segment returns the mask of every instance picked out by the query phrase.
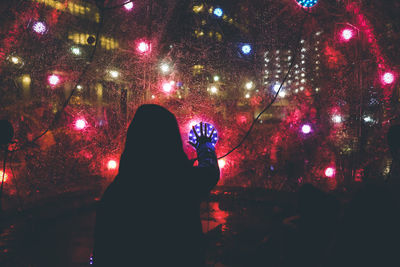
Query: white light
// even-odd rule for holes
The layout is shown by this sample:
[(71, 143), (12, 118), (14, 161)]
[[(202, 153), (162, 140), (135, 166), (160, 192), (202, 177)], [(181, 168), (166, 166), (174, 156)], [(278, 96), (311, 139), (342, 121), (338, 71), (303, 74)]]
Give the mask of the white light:
[(305, 83), (307, 81), (305, 79), (301, 79), (301, 83)]
[(125, 3), (124, 8), (127, 10), (131, 10), (133, 7), (133, 2), (130, 2), (126, 4)]
[(60, 82), (60, 78), (57, 75), (53, 74), (48, 77), (48, 81), (51, 86), (55, 86), (56, 85)]
[(168, 73), (170, 70), (170, 66), (166, 63), (162, 63), (160, 67), (161, 71), (164, 73)]
[(210, 91), (212, 94), (216, 94), (218, 91), (217, 87), (215, 86), (211, 86)]
[(253, 82), (251, 81), (249, 82), (247, 82), (245, 86), (247, 90), (248, 89), (249, 90), (253, 88)]
[(342, 117), (339, 115), (335, 115), (332, 117), (332, 121), (335, 123), (341, 123), (342, 121)]
[(16, 64), (20, 63), (20, 61), (18, 57), (12, 56), (11, 59), (12, 63)]
[(302, 47), (301, 52), (306, 52), (306, 50), (307, 49), (303, 48)]
[(302, 87), (301, 85), (300, 90), (303, 91), (304, 89), (303, 85)]
[(82, 89), (82, 86), (81, 85), (77, 85), (77, 89), (80, 90)]
[(214, 81), (217, 82), (220, 80), (220, 77), (217, 75), (216, 74), (213, 78)]
[(284, 91), (280, 91), (278, 95), (283, 98), (284, 96), (285, 98), (286, 94)]
[(79, 47), (73, 47), (72, 46), (71, 51), (74, 55), (81, 55), (81, 51)]
[(279, 88), (280, 88), (280, 84), (276, 84), (273, 86), (273, 90), (276, 92), (278, 92)]
[(248, 92), (245, 96), (245, 98), (250, 98), (250, 94)]
[(151, 98), (154, 99), (155, 99), (155, 95), (152, 95)]
[(111, 77), (114, 78), (118, 78), (119, 76), (119, 72), (114, 70), (110, 70), (112, 71), (109, 71)]
[(370, 116), (366, 116), (365, 118), (364, 116), (364, 121), (367, 122), (373, 122), (373, 120)]
[(305, 41), (306, 40), (301, 40), (300, 44), (301, 43), (302, 45)]
[(167, 82), (163, 83), (162, 87), (163, 91), (169, 93), (172, 89), (172, 84)]

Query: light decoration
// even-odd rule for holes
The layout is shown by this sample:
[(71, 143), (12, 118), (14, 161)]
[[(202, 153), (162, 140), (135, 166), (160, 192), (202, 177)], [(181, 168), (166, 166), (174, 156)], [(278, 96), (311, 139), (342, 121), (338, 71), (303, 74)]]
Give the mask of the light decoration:
[(332, 117), (332, 121), (335, 123), (341, 123), (343, 120), (341, 116), (339, 115), (335, 115)]
[(252, 81), (250, 81), (245, 84), (245, 88), (249, 90), (252, 89), (254, 85)]
[[(208, 123), (204, 123), (203, 126), (204, 124), (205, 130), (203, 127), (203, 131), (206, 130), (207, 136), (207, 137), (210, 136), (212, 131), (214, 130), (214, 131), (211, 137), (211, 142), (214, 148), (218, 140), (218, 135), (217, 131), (213, 125)], [(195, 144), (197, 143), (197, 139), (196, 135), (193, 131), (193, 128), (192, 128), (189, 133), (189, 141)], [(200, 124), (195, 124), (197, 125), (194, 125), (195, 130), (198, 136), (200, 136)]]
[(363, 118), (364, 122), (369, 123), (370, 123), (374, 122), (373, 118), (370, 116), (366, 116)]
[(162, 84), (162, 88), (164, 92), (169, 93), (171, 92), (175, 83), (174, 81), (169, 81), (171, 82), (165, 82)]
[(220, 167), (221, 169), (225, 167), (226, 163), (225, 159), (219, 159), (218, 162), (219, 169)]
[(246, 99), (250, 98), (250, 94), (248, 93), (246, 93), (245, 98), (248, 98)]
[(274, 92), (277, 93), (280, 88), (280, 84), (275, 84), (273, 87)]
[(223, 15), (223, 10), (220, 8), (216, 8), (213, 10), (213, 14), (218, 17), (222, 17)]
[(395, 79), (394, 74), (391, 72), (386, 72), (382, 75), (381, 79), (383, 84), (388, 85), (393, 83)]
[(301, 128), (302, 133), (307, 134), (311, 133), (312, 129), (310, 125), (308, 124), (304, 124)]
[(319, 0), (296, 0), (297, 4), (301, 6), (301, 7), (310, 8), (316, 5), (318, 1)]
[(4, 176), (4, 181), (5, 183), (8, 179), (8, 177), (7, 173), (3, 173), (2, 169), (1, 171), (0, 169), (0, 180), (3, 180), (3, 174)]
[(129, 2), (124, 5), (124, 8), (129, 11), (130, 10), (134, 7), (132, 6), (134, 6), (132, 1)]
[(165, 63), (163, 63), (160, 65), (160, 69), (163, 74), (168, 74), (166, 73), (170, 72), (171, 68), (170, 68), (169, 64)]
[(107, 169), (110, 170), (114, 170), (116, 169), (118, 165), (116, 161), (114, 160), (109, 160), (107, 163)]
[(210, 89), (210, 91), (212, 94), (216, 94), (218, 92), (218, 88), (215, 86), (211, 86)]
[(10, 59), (13, 64), (17, 64), (21, 63), (21, 62), (20, 58), (16, 57), (17, 56), (12, 56)]
[(220, 79), (221, 78), (217, 75), (216, 74), (213, 78), (214, 82), (218, 82)]
[(110, 76), (113, 78), (118, 78), (119, 76), (119, 72), (115, 70), (110, 70), (112, 71), (109, 71)]
[(252, 49), (251, 45), (249, 44), (244, 44), (243, 46), (242, 44), (241, 50), (243, 54), (247, 55), (251, 53)]
[(343, 29), (341, 33), (341, 40), (345, 41), (346, 42), (353, 38), (354, 34), (353, 30), (349, 28), (345, 28), (347, 29)]
[(324, 172), (325, 176), (329, 178), (333, 178), (335, 176), (336, 172), (335, 168), (331, 167), (327, 167)]
[(79, 90), (81, 90), (83, 87), (81, 85), (77, 85), (76, 89), (77, 88)]
[(59, 84), (60, 80), (59, 76), (54, 74), (53, 74), (49, 76), (48, 77), (48, 82), (50, 85), (51, 86), (57, 86), (55, 85)]
[(33, 31), (37, 33), (42, 35), (46, 33), (47, 31), (47, 27), (45, 23), (40, 21), (38, 21), (34, 23), (32, 27)]
[(75, 129), (80, 130), (84, 130), (82, 129), (86, 128), (87, 124), (85, 120), (83, 119), (77, 119), (75, 122)]
[(138, 51), (143, 54), (149, 52), (150, 50), (150, 44), (144, 41), (142, 41), (138, 44), (137, 49)]
[(77, 56), (81, 55), (81, 49), (78, 47), (72, 47), (71, 50), (72, 53)]

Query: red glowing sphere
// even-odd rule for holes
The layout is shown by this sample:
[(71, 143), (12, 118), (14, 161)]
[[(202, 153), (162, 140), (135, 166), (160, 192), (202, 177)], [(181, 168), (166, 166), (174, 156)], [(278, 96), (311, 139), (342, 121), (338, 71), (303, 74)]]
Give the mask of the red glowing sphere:
[(77, 130), (81, 130), (84, 129), (87, 125), (86, 126), (86, 121), (83, 119), (79, 119), (78, 120), (77, 119), (75, 123), (75, 127)]
[(352, 29), (344, 29), (341, 33), (342, 40), (347, 41), (348, 41), (353, 38), (353, 36), (354, 34)]
[(150, 45), (147, 43), (143, 41), (138, 44), (137, 49), (140, 53), (144, 53), (149, 52), (150, 49)]
[(394, 81), (394, 74), (390, 72), (387, 72), (383, 74), (382, 78), (382, 82), (387, 85), (390, 84), (392, 84)]
[(117, 163), (115, 160), (109, 160), (107, 164), (108, 171), (109, 170), (114, 170), (116, 169), (118, 164)]
[(2, 171), (0, 171), (0, 181), (2, 181), (3, 179), (3, 174), (4, 174), (4, 181), (5, 183), (8, 179), (8, 177), (7, 173), (2, 173), (4, 172)]
[(48, 79), (48, 83), (52, 86), (56, 86), (60, 81), (60, 79), (58, 75), (53, 74), (49, 76)]
[(326, 168), (324, 174), (325, 172), (325, 176), (331, 178), (335, 176), (335, 168), (331, 167), (327, 167), (329, 168)]

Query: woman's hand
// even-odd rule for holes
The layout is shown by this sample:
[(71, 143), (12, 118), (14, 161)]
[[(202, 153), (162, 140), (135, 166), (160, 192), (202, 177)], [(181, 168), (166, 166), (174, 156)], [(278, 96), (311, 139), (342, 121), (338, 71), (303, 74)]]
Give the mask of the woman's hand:
[(208, 128), (208, 123), (204, 123), (204, 128), (203, 126), (203, 122), (200, 122), (200, 136), (197, 132), (194, 126), (192, 126), (193, 131), (196, 137), (196, 143), (189, 141), (189, 144), (196, 148), (197, 149), (199, 145), (209, 142), (210, 142), (211, 144), (212, 140), (211, 138), (215, 130), (215, 128), (213, 128), (209, 136), (207, 136)]

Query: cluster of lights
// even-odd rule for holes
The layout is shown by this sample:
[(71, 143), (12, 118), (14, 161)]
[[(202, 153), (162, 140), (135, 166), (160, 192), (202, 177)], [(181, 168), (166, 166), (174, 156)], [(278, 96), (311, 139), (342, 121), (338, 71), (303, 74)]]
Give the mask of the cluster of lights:
[[(208, 123), (203, 123), (204, 127), (206, 127), (207, 131), (207, 136), (210, 136), (213, 131), (213, 133), (211, 137), (211, 142), (214, 148), (218, 140), (218, 136), (217, 131), (213, 125)], [(193, 128), (192, 127), (189, 133), (189, 141), (195, 144), (197, 143), (197, 139), (196, 135), (193, 131)], [(195, 130), (198, 136), (200, 136), (201, 135), (200, 130), (200, 124), (196, 124), (194, 127)], [(207, 124), (207, 128), (206, 126)], [(203, 130), (204, 132), (204, 129)]]
[(38, 34), (42, 35), (46, 33), (47, 31), (47, 25), (43, 22), (41, 21), (37, 21), (33, 23), (32, 30)]
[(317, 4), (318, 0), (296, 0), (296, 1), (300, 6), (308, 8), (315, 6)]

